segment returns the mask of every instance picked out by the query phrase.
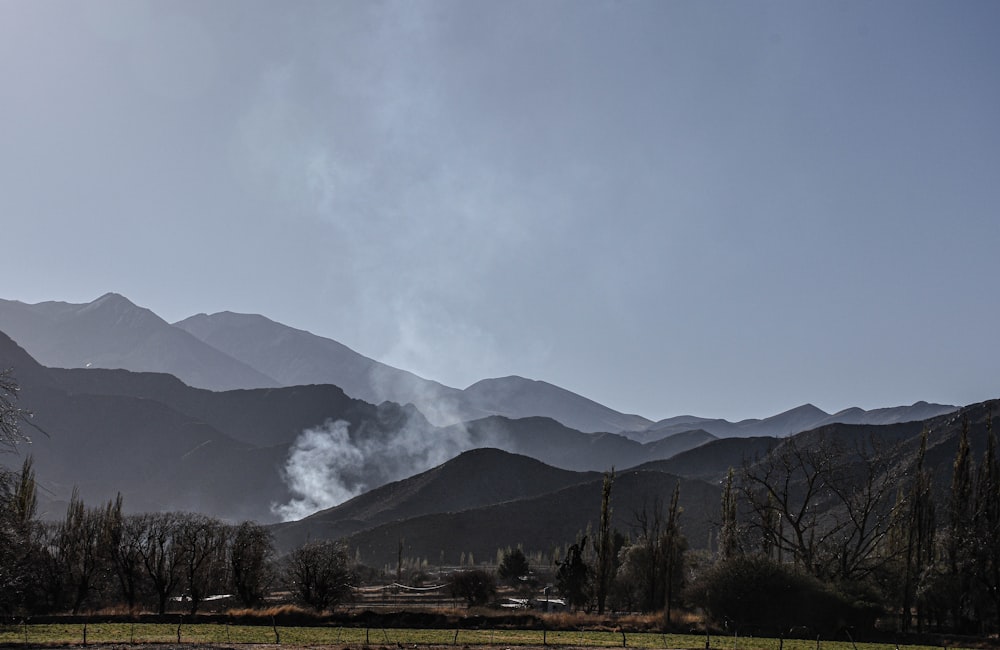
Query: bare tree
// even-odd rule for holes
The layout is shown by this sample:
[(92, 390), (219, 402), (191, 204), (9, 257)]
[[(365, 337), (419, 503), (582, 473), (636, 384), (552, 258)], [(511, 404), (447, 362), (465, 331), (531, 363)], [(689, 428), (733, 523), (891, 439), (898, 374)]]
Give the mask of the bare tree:
[(178, 517), (174, 541), (180, 560), (183, 587), (190, 606), (190, 614), (195, 614), (205, 598), (215, 591), (221, 591), (227, 581), (227, 547), (229, 534), (227, 527), (218, 520), (207, 516), (191, 513), (185, 513)]
[(273, 577), (274, 546), (270, 534), (266, 528), (254, 522), (247, 521), (240, 524), (233, 532), (229, 550), (230, 579), (238, 599), (247, 607), (252, 607), (262, 603), (269, 590)]
[(20, 388), (13, 375), (12, 369), (0, 370), (0, 450), (13, 451), (18, 443), (28, 439), (21, 431), (20, 426), (32, 413), (16, 406), (16, 402)]
[(798, 438), (788, 439), (764, 458), (744, 465), (741, 488), (746, 526), (760, 535), (762, 551), (787, 555), (797, 564), (817, 578), (828, 580), (853, 580), (865, 577), (882, 565), (887, 559), (880, 551), (893, 522), (895, 488), (899, 482), (888, 455), (874, 438), (847, 447), (820, 435), (805, 444)]
[(151, 587), (157, 602), (157, 611), (161, 614), (165, 613), (168, 600), (175, 594), (182, 577), (182, 558), (174, 540), (178, 517), (175, 513), (144, 514), (140, 520), (141, 537), (138, 549)]
[(349, 564), (346, 548), (334, 539), (325, 541), (308, 543), (292, 552), (287, 561), (287, 571), (289, 586), (298, 601), (319, 611), (332, 609), (349, 597), (353, 589), (352, 585), (355, 579)]
[(596, 561), (594, 584), (598, 614), (603, 614), (614, 571), (614, 553), (611, 526), (611, 494), (615, 475), (613, 467), (609, 472), (605, 473), (603, 481), (600, 523), (598, 535), (595, 541)]

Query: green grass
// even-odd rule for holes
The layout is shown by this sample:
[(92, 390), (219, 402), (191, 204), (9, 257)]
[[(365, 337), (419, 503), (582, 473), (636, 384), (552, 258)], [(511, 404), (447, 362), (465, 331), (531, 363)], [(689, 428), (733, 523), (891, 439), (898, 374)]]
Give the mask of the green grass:
[[(413, 646), (442, 645), (507, 647), (549, 644), (559, 646), (622, 647), (622, 635), (618, 632), (602, 630), (589, 631), (491, 630), (457, 630), (439, 629), (398, 629), (331, 627), (279, 627), (277, 631), (281, 644), (294, 645), (382, 646), (403, 645)], [(174, 624), (95, 623), (86, 625), (86, 641), (90, 644), (135, 643), (175, 643), (178, 639), (178, 626)], [(179, 626), (181, 643), (230, 643), (234, 644), (275, 643), (275, 630), (269, 626), (234, 625), (199, 623)], [(84, 640), (84, 624), (0, 625), (0, 645), (37, 645), (81, 645)], [(782, 646), (777, 639), (715, 636), (710, 638), (712, 650), (788, 650), (816, 650), (816, 640), (787, 639)], [(704, 650), (705, 636), (650, 633), (626, 633), (628, 648), (660, 648)], [(821, 641), (820, 650), (855, 650), (851, 643), (844, 641)], [(857, 643), (856, 650), (897, 650), (893, 644)], [(901, 650), (941, 650), (930, 646), (900, 646)]]

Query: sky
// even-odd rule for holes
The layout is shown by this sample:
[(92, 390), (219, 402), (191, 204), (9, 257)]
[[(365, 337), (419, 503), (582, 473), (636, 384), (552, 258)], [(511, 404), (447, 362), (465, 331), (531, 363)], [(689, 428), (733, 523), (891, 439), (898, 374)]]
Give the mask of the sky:
[(344, 343), (362, 354), (456, 387), (510, 374), (548, 381), (625, 412), (656, 419), (682, 414), (738, 419), (770, 415), (809, 402), (829, 411), (931, 402), (965, 404), (1000, 396), (996, 355), (1000, 274), (1000, 3), (906, 0), (874, 2), (561, 1), (235, 2), (0, 1), (0, 219), (5, 281), (0, 297), (33, 303), (52, 299), (82, 303), (114, 290), (172, 322), (202, 312), (253, 312)]

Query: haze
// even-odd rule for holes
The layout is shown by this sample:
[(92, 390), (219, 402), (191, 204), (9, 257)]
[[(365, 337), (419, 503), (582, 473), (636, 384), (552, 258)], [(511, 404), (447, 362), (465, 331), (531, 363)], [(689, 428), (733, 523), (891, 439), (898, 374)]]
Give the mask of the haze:
[(655, 419), (685, 413), (734, 419), (766, 416), (809, 401), (829, 412), (929, 401), (962, 405), (997, 396), (995, 363), (1000, 191), (1000, 4), (993, 2), (293, 2), (16, 2), (0, 1), (0, 202), (7, 299), (87, 302), (112, 290), (174, 322), (197, 312), (248, 311), (335, 339), (373, 358), (461, 388), (481, 378), (515, 374), (549, 381), (618, 409)]

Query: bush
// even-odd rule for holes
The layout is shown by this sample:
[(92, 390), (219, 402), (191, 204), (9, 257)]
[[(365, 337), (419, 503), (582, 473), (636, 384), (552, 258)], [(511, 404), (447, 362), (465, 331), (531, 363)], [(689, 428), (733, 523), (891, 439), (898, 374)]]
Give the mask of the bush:
[(496, 583), (493, 573), (483, 570), (477, 569), (458, 572), (451, 576), (450, 590), (453, 597), (465, 599), (469, 607), (485, 605), (496, 595)]
[(760, 557), (741, 556), (720, 562), (706, 572), (688, 590), (688, 597), (692, 603), (704, 608), (709, 618), (717, 624), (740, 629), (779, 635), (793, 628), (807, 628), (814, 633), (831, 633), (847, 625), (870, 628), (874, 621), (870, 607), (854, 603), (813, 577), (791, 566)]

